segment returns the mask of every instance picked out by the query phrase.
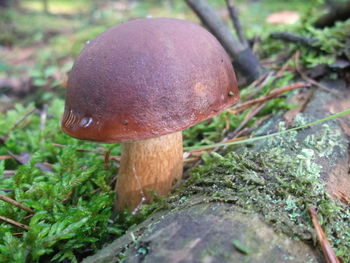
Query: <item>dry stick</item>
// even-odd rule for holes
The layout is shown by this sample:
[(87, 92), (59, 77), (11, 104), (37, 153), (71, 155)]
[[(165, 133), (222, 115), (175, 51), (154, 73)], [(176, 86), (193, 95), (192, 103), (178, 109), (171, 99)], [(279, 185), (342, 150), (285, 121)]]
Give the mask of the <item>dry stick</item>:
[(1, 194), (0, 195), (0, 200), (1, 200), (8, 203), (13, 205), (23, 210), (24, 210), (29, 213), (33, 213), (35, 212), (31, 209), (16, 201), (8, 197)]
[(245, 78), (249, 81), (253, 81), (259, 77), (263, 71), (263, 69), (258, 60), (251, 50), (248, 46), (241, 43), (238, 38), (233, 35), (228, 27), (223, 23), (219, 17), (211, 7), (205, 0), (185, 0), (188, 5), (196, 14), (200, 19), (204, 25), (208, 27), (208, 28), (219, 41), (225, 49), (233, 59), (234, 63), (237, 67), (237, 71), (240, 71)]
[(308, 87), (309, 87), (309, 84), (305, 83), (296, 83), (286, 87), (280, 88), (273, 91), (265, 96), (255, 99), (250, 100), (243, 103), (230, 108), (228, 111), (235, 114), (241, 112), (246, 109), (253, 105), (258, 104), (259, 104), (277, 96), (288, 91), (301, 88)]
[(222, 130), (221, 135), (223, 136), (230, 128), (230, 122), (228, 117), (228, 113), (227, 112), (223, 115), (225, 119), (225, 128)]
[(8, 133), (14, 129), (23, 121), (31, 114), (36, 110), (36, 108), (32, 108), (19, 119), (7, 130), (4, 136), (5, 137), (7, 137)]
[[(302, 94), (302, 93), (297, 94), (302, 97), (298, 100), (297, 105), (299, 105), (295, 108), (288, 110), (283, 116), (283, 118), (285, 122), (287, 127), (289, 127), (289, 125), (293, 119), (294, 119), (297, 114), (304, 111), (307, 105), (314, 93), (315, 92), (315, 88), (307, 90), (307, 93)], [(293, 101), (292, 104), (294, 104)]]
[(318, 238), (325, 258), (327, 263), (340, 263), (339, 259), (337, 258), (326, 237), (317, 219), (317, 215), (314, 206), (310, 206), (307, 208), (313, 223)]
[[(104, 155), (104, 152), (102, 151), (97, 151), (85, 149), (84, 149), (79, 148), (75, 150), (79, 152), (92, 153), (100, 155)], [(52, 145), (59, 148), (65, 148), (68, 146), (64, 145), (53, 143)]]
[(248, 99), (250, 99), (262, 89), (263, 89), (266, 83), (272, 78), (273, 78), (271, 82), (268, 84), (271, 86), (273, 86), (276, 81), (283, 76), (284, 72), (288, 70), (289, 65), (288, 65), (291, 58), (288, 58), (282, 66), (282, 67), (279, 68), (277, 72), (269, 72), (264, 80), (258, 85), (256, 89), (251, 92), (247, 98)]
[(8, 178), (13, 176), (17, 173), (16, 172), (15, 170), (4, 170), (3, 174), (4, 178)]
[(186, 0), (186, 2), (189, 6), (196, 14), (200, 19), (203, 24), (208, 27), (208, 28), (217, 38), (224, 47), (229, 54), (233, 57), (241, 52), (246, 49), (246, 46), (243, 46), (237, 38), (233, 35), (232, 35), (230, 30), (221, 20), (217, 14), (205, 0)]
[(14, 226), (16, 226), (23, 229), (28, 231), (29, 229), (29, 227), (27, 225), (20, 223), (8, 218), (1, 216), (0, 215), (0, 220), (1, 220)]
[[(213, 151), (214, 152), (218, 151), (220, 147), (216, 147), (214, 148), (199, 149), (195, 150), (189, 152), (190, 155), (197, 153), (200, 153), (195, 155), (200, 156), (201, 156), (203, 152), (209, 151)], [(248, 138), (245, 136), (237, 138), (234, 139), (226, 140), (225, 139), (218, 143), (226, 143), (243, 140)], [(190, 166), (190, 167), (194, 167), (199, 165), (201, 161), (201, 159), (199, 158), (197, 159), (193, 159), (192, 162), (196, 161), (195, 163)], [(191, 162), (186, 160), (183, 162)]]
[(275, 33), (271, 33), (270, 36), (272, 39), (276, 39), (288, 42), (299, 44), (312, 48), (319, 49), (314, 45), (317, 41), (317, 39), (313, 38), (309, 38), (297, 35), (287, 32), (273, 32)]
[[(95, 154), (102, 155), (104, 156), (104, 160), (105, 166), (104, 164), (104, 169), (107, 170), (110, 168), (110, 164), (109, 161), (114, 160), (120, 161), (120, 158), (119, 156), (110, 156), (111, 149), (107, 150), (103, 149), (102, 151), (97, 151), (85, 149), (79, 148), (75, 150), (78, 152), (91, 153)], [(52, 145), (59, 148), (66, 148), (67, 146), (59, 144), (53, 143)], [(117, 159), (118, 157), (119, 159)]]
[(347, 194), (339, 190), (336, 192), (332, 193), (333, 195), (334, 196), (343, 203), (347, 205), (349, 205), (350, 203), (350, 198), (349, 194)]
[[(282, 66), (277, 72), (275, 77), (278, 78), (282, 77), (284, 72), (287, 71), (290, 65), (289, 64), (290, 61), (294, 58), (295, 54), (295, 53), (289, 57)], [(297, 69), (293, 68), (293, 72), (294, 71)]]
[(251, 109), (239, 125), (230, 135), (231, 135), (231, 138), (235, 138), (241, 130), (248, 122), (251, 118), (253, 118), (256, 114), (260, 112), (260, 111), (266, 104), (267, 103), (262, 103), (255, 106), (255, 107)]
[[(248, 134), (250, 133), (255, 129), (257, 129), (253, 127), (258, 127), (267, 120), (271, 118), (273, 115), (274, 114), (269, 114), (265, 116), (260, 118), (261, 119), (256, 120), (254, 124), (253, 123), (252, 127), (247, 128), (240, 131), (236, 136), (236, 137), (240, 137), (245, 133), (243, 132), (247, 132), (244, 134)], [(247, 136), (246, 136), (247, 138), (249, 137)]]
[(70, 191), (69, 191), (65, 198), (61, 200), (61, 203), (63, 203), (67, 201), (73, 193), (73, 189)]
[(262, 82), (259, 83), (255, 89), (250, 92), (249, 93), (249, 94), (245, 100), (248, 101), (246, 100), (251, 100), (258, 92), (264, 88), (266, 83), (274, 76), (274, 72), (270, 72), (265, 76), (267, 77), (263, 79)]
[(300, 62), (300, 53), (298, 50), (295, 54), (295, 63), (296, 71), (298, 72), (302, 79), (309, 83), (314, 85), (321, 89), (330, 93), (334, 95), (338, 98), (339, 98), (339, 93), (333, 90), (332, 90), (318, 82), (313, 79), (309, 77), (301, 70), (299, 60)]
[[(267, 65), (264, 65), (264, 67), (272, 70), (278, 70), (282, 68), (284, 66), (273, 65), (269, 64), (265, 64)], [(294, 67), (288, 66), (287, 65), (286, 70), (290, 70), (290, 71), (294, 69)]]
[(234, 8), (233, 0), (226, 0), (227, 9), (228, 9), (233, 26), (234, 27), (238, 37), (240, 41), (243, 45), (248, 46), (248, 42), (243, 33), (242, 28), (240, 22), (238, 18), (238, 13), (235, 7)]
[[(271, 75), (271, 77), (275, 76), (274, 77), (269, 85), (272, 86), (273, 86), (276, 81), (280, 78), (284, 76), (282, 75), (288, 70), (289, 66), (289, 64), (290, 60), (294, 58), (294, 53), (293, 55), (286, 57), (286, 58), (283, 65), (279, 68), (277, 72), (273, 72)], [(294, 68), (289, 70), (291, 71), (291, 72), (296, 70)], [(263, 88), (263, 86), (258, 89), (259, 90)], [(268, 79), (265, 80), (268, 81)]]
[[(236, 138), (249, 138), (248, 134), (250, 134), (254, 129), (254, 127), (259, 127), (261, 123), (265, 122), (266, 120), (271, 118), (272, 116), (272, 114), (269, 114), (265, 116), (256, 120), (252, 127), (246, 127), (242, 129), (236, 134), (235, 135)], [(227, 143), (233, 140), (229, 139), (232, 138), (231, 132), (221, 141)], [(227, 146), (223, 146), (226, 147), (227, 149)]]
[(248, 89), (252, 87), (260, 85), (260, 84), (268, 78), (269, 78), (269, 77), (271, 74), (271, 72), (267, 72), (263, 74), (258, 78), (258, 79), (253, 82), (248, 86), (245, 88)]

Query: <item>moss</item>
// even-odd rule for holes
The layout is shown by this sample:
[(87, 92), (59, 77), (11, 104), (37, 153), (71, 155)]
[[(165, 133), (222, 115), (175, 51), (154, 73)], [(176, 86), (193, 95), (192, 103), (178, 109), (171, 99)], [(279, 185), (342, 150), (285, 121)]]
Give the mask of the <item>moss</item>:
[[(112, 215), (113, 192), (109, 184), (116, 172), (115, 169), (104, 170), (102, 151), (96, 148), (96, 144), (77, 141), (59, 132), (59, 118), (63, 109), (63, 100), (56, 99), (48, 103), (47, 118), (44, 126), (40, 129), (40, 116), (39, 109), (35, 109), (33, 104), (26, 107), (18, 104), (4, 115), (0, 114), (0, 127), (5, 127), (0, 132), (0, 137), (7, 137), (6, 141), (0, 144), (0, 155), (7, 155), (11, 153), (21, 156), (27, 156), (29, 160), (23, 164), (10, 159), (0, 161), (0, 193), (16, 200), (35, 211), (32, 216), (14, 206), (4, 202), (0, 202), (0, 214), (11, 219), (29, 226), (29, 231), (24, 231), (8, 224), (0, 222), (0, 262), (34, 262), (54, 260), (76, 262), (84, 256), (83, 248), (88, 247), (92, 251), (97, 249), (112, 236), (118, 236), (124, 233), (130, 220), (121, 225), (112, 224), (110, 220)], [(4, 176), (5, 170), (11, 170), (16, 173), (12, 176)], [(89, 149), (92, 153), (82, 153), (76, 150), (80, 148)], [(28, 117), (20, 122), (21, 128), (15, 126), (24, 115)], [(112, 154), (118, 153), (118, 147), (114, 146)], [(54, 143), (64, 145), (64, 148), (55, 147)], [(105, 149), (113, 147), (105, 144)]]
[[(315, 163), (315, 158), (324, 157), (329, 158), (336, 152), (343, 151), (344, 147), (340, 143), (340, 132), (325, 124), (317, 134), (305, 136), (300, 140), (303, 131), (289, 133), (288, 135), (278, 136), (268, 140), (258, 150), (245, 147), (236, 152), (231, 149), (222, 154), (213, 152), (206, 154), (203, 158), (204, 164), (191, 170), (189, 179), (169, 202), (169, 207), (177, 207), (186, 202), (190, 196), (198, 194), (205, 196), (204, 202), (220, 201), (229, 202), (248, 210), (253, 210), (264, 216), (265, 221), (271, 224), (278, 231), (289, 235), (294, 239), (309, 241), (314, 238), (314, 230), (307, 212), (307, 206), (312, 205), (318, 208), (318, 217), (327, 236), (339, 257), (345, 262), (349, 262), (350, 256), (346, 251), (350, 251), (350, 213), (349, 208), (336, 201), (332, 200), (326, 193), (324, 184), (320, 178), (322, 167)], [(301, 115), (296, 120), (303, 122)], [(284, 129), (284, 124), (280, 123), (280, 129)]]

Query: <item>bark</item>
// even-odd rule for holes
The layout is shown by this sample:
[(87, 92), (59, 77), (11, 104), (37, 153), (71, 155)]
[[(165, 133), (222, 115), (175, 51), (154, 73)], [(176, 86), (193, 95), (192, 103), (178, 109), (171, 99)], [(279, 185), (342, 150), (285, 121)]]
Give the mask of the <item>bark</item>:
[[(125, 262), (238, 262), (325, 262), (319, 250), (312, 246), (275, 231), (272, 227), (263, 221), (263, 217), (255, 212), (242, 209), (229, 202), (206, 202), (206, 197), (199, 192), (174, 209), (162, 211), (154, 214), (141, 224), (94, 255), (84, 260), (83, 263), (118, 262), (118, 255), (122, 254), (126, 257)], [(349, 157), (349, 151), (335, 150), (330, 157), (322, 156), (317, 156), (316, 161), (322, 168), (320, 179), (325, 183), (327, 192), (334, 198), (346, 203), (350, 194)], [(311, 121), (323, 118), (337, 112), (350, 108), (350, 92), (343, 82), (335, 81), (322, 83), (337, 92), (337, 95), (317, 88), (303, 111), (304, 117)], [(332, 130), (340, 132), (338, 143), (348, 149), (350, 141), (350, 116), (349, 115), (328, 122)], [(313, 126), (298, 132), (297, 140), (303, 142), (306, 136), (319, 134), (321, 126)], [(259, 132), (263, 134), (275, 130), (281, 120), (281, 115), (273, 117)], [(259, 151), (265, 142), (259, 142), (252, 146), (251, 151)], [(297, 155), (296, 151), (289, 154)]]
[(233, 59), (235, 68), (238, 74), (238, 78), (240, 83), (249, 83), (257, 79), (263, 70), (258, 60), (250, 48), (246, 43), (241, 43), (238, 38), (233, 35), (228, 27), (221, 21), (219, 17), (215, 12), (208, 4), (205, 0), (186, 0), (186, 2), (189, 6), (196, 14), (200, 19), (202, 23), (206, 26), (219, 41), (223, 46), (228, 53)]
[(350, 18), (350, 1), (346, 1), (346, 2), (339, 3), (335, 2), (330, 5), (330, 8), (328, 12), (324, 15), (319, 18), (315, 23), (315, 27), (320, 28), (322, 28), (334, 25), (336, 21), (341, 21)]

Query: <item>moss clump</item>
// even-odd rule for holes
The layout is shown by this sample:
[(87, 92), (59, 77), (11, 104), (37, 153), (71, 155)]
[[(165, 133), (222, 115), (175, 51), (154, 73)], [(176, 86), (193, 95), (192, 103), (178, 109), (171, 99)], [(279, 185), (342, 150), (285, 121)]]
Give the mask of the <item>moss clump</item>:
[[(59, 119), (63, 109), (63, 100), (56, 99), (49, 103), (45, 124), (41, 119), (41, 109), (35, 109), (33, 104), (26, 107), (19, 105), (5, 114), (0, 114), (0, 138), (6, 137), (4, 142), (0, 142), (0, 156), (7, 156), (11, 153), (20, 156), (27, 156), (28, 160), (21, 163), (12, 158), (0, 161), (0, 194), (7, 196), (34, 210), (34, 214), (30, 216), (25, 212), (10, 204), (0, 201), (0, 215), (11, 219), (29, 226), (29, 232), (0, 221), (0, 262), (46, 262), (51, 261), (60, 262), (64, 261), (75, 262), (90, 254), (111, 238), (123, 234), (125, 230), (137, 220), (128, 215), (124, 221), (116, 219), (117, 223), (112, 221), (112, 207), (114, 192), (110, 184), (116, 173), (115, 169), (104, 169), (103, 154), (104, 149), (96, 148), (96, 144), (76, 140), (60, 132)], [(119, 154), (119, 146), (101, 145), (101, 147), (112, 150), (112, 155)], [(78, 149), (83, 149), (91, 152), (82, 152)], [(19, 122), (24, 116), (28, 116), (23, 121)], [(9, 171), (15, 175), (7, 175)], [(58, 148), (55, 144), (62, 145)]]
[(308, 205), (314, 205), (318, 210), (318, 218), (337, 255), (345, 262), (350, 261), (350, 209), (338, 202), (331, 199), (327, 194), (323, 183), (320, 177), (321, 167), (315, 163), (315, 157), (332, 155), (335, 151), (339, 151), (339, 145), (335, 142), (339, 141), (339, 133), (331, 131), (328, 125), (324, 125), (319, 135), (307, 136), (305, 142), (297, 143), (298, 132), (294, 132), (290, 134), (273, 138), (258, 150), (251, 150), (246, 147), (237, 152), (230, 151), (225, 154), (211, 153), (204, 156), (204, 164), (191, 170), (190, 178), (179, 192), (177, 197), (171, 201), (169, 205), (178, 205), (194, 194), (204, 194), (206, 197), (205, 201), (220, 201), (229, 202), (246, 209), (255, 211), (263, 215), (266, 221), (272, 224), (276, 230), (287, 234), (293, 238), (309, 241), (314, 238), (314, 231), (307, 210)]

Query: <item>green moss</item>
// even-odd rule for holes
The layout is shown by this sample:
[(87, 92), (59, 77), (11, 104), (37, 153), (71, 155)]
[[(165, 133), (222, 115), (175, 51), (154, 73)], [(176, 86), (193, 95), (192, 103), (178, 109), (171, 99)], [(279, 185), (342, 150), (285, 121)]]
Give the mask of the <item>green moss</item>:
[[(116, 172), (113, 168), (108, 170), (104, 169), (103, 151), (96, 148), (96, 144), (75, 140), (60, 132), (59, 119), (63, 109), (63, 101), (55, 99), (49, 105), (45, 124), (40, 129), (40, 110), (32, 111), (34, 104), (27, 107), (19, 105), (5, 114), (0, 116), (0, 127), (5, 127), (0, 132), (0, 137), (6, 136), (8, 140), (0, 144), (0, 155), (7, 155), (11, 153), (18, 155), (28, 154), (30, 160), (22, 164), (12, 159), (0, 161), (0, 193), (14, 199), (35, 211), (29, 218), (27, 213), (5, 202), (0, 201), (0, 215), (30, 226), (28, 232), (0, 221), (0, 262), (37, 262), (44, 259), (61, 261), (65, 259), (75, 262), (80, 259), (86, 248), (92, 251), (98, 248), (111, 237), (121, 235), (134, 221), (130, 220), (117, 224), (111, 221), (114, 192), (111, 188), (110, 183)], [(112, 148), (112, 155), (119, 154), (119, 146), (101, 145), (105, 149)], [(15, 176), (4, 176), (4, 170), (15, 170)], [(83, 153), (76, 150), (80, 148), (95, 151), (90, 153)], [(54, 143), (64, 145), (64, 148), (56, 147)], [(22, 122), (18, 121), (26, 115), (28, 116)], [(114, 219), (120, 223), (119, 218)]]
[[(325, 191), (324, 185), (320, 177), (321, 167), (315, 163), (315, 159), (319, 157), (331, 158), (334, 153), (345, 149), (339, 142), (340, 134), (338, 130), (331, 130), (328, 125), (323, 125), (318, 134), (308, 136), (303, 140), (296, 140), (302, 135), (303, 131), (289, 133), (288, 135), (278, 136), (263, 142), (259, 150), (246, 147), (236, 152), (227, 150), (225, 154), (213, 153), (207, 153), (203, 158), (204, 164), (191, 170), (190, 178), (168, 204), (175, 207), (183, 203), (191, 196), (198, 194), (206, 196), (204, 202), (219, 201), (229, 202), (248, 210), (253, 210), (263, 215), (266, 222), (271, 223), (276, 230), (287, 234), (293, 238), (309, 241), (313, 239), (314, 230), (307, 211), (309, 204), (318, 208), (318, 217), (327, 236), (339, 257), (345, 262), (350, 261), (350, 256), (347, 252), (350, 248), (350, 209), (340, 203), (331, 199)], [(298, 122), (304, 122), (303, 117), (297, 117)], [(282, 122), (279, 129), (284, 129)]]

